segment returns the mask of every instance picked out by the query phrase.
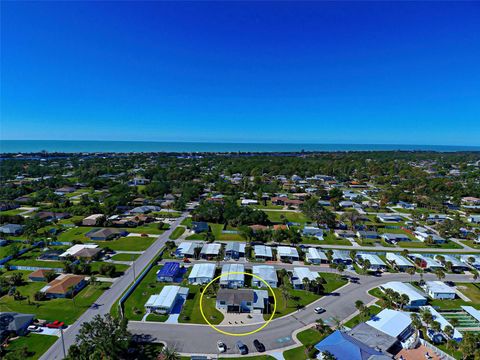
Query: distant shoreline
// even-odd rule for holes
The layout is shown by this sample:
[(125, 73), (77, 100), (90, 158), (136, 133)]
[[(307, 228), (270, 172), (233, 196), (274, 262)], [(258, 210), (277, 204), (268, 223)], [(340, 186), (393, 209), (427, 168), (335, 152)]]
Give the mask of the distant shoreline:
[(249, 143), (173, 142), (133, 141), (123, 141), (77, 140), (73, 141), (65, 140), (0, 140), (0, 153), (6, 154), (25, 153), (37, 153), (42, 151), (62, 153), (150, 153), (158, 152), (181, 153), (233, 153), (237, 152), (252, 153), (278, 153), (311, 152), (334, 152), (357, 151), (422, 151), (445, 152), (475, 152), (480, 151), (480, 146), (438, 145), (415, 145), (393, 144), (308, 144), (286, 143), (282, 144), (276, 143)]

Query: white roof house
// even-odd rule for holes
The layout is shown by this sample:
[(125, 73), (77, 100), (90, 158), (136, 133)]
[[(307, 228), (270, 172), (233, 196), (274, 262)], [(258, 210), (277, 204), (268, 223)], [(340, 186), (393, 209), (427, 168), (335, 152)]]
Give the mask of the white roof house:
[(200, 254), (202, 257), (206, 257), (217, 256), (219, 253), (221, 248), (221, 244), (217, 243), (208, 243), (204, 245), (203, 246)]
[(441, 329), (444, 330), (446, 326), (450, 326), (454, 329), (453, 338), (453, 339), (457, 341), (461, 341), (463, 339), (463, 335), (455, 328), (449, 323), (447, 319), (446, 319), (432, 307), (430, 306), (423, 306), (422, 309), (426, 309), (427, 310), (432, 314), (433, 318), (433, 320), (439, 322), (440, 324)]
[(180, 297), (184, 297), (183, 299), (185, 300), (188, 294), (189, 290), (187, 287), (182, 287), (175, 285), (168, 285), (163, 287), (162, 291), (157, 295), (151, 295), (144, 307), (148, 309), (148, 310), (163, 313), (169, 313)]
[(58, 256), (63, 257), (64, 257), (72, 255), (72, 256), (81, 250), (89, 248), (91, 249), (96, 248), (99, 246), (95, 244), (76, 244), (78, 245), (74, 245)]
[(202, 284), (209, 283), (214, 278), (215, 270), (215, 264), (206, 263), (208, 264), (195, 264), (192, 269), (188, 277), (189, 284)]
[(323, 240), (323, 229), (313, 226), (305, 226), (303, 230), (303, 235), (316, 237), (319, 240)]
[(467, 267), (465, 263), (461, 262), (459, 259), (454, 256), (446, 254), (441, 254), (443, 255), (436, 255), (435, 259), (439, 260), (439, 256), (443, 256), (445, 263), (448, 262), (450, 262), (451, 263), (453, 268), (463, 268)]
[(426, 281), (424, 287), (423, 287), (430, 298), (435, 299), (455, 299), (456, 294), (455, 290), (444, 283), (440, 281)]
[(333, 262), (338, 263), (351, 264), (352, 262), (352, 260), (349, 255), (349, 251), (337, 250), (333, 250), (332, 253), (332, 258)]
[(311, 271), (309, 268), (305, 267), (294, 267), (291, 280), (294, 288), (303, 288), (303, 279), (306, 278), (312, 281), (316, 279), (320, 276), (318, 272)]
[[(274, 267), (275, 266), (265, 265), (252, 266), (252, 273), (258, 276), (267, 282), (272, 288), (276, 288), (278, 283), (278, 279), (276, 271)], [(253, 286), (260, 287), (266, 287), (264, 283), (257, 278), (253, 278), (252, 281)]]
[(386, 253), (386, 259), (390, 262), (395, 264), (398, 268), (409, 268), (414, 267), (414, 264), (412, 263), (406, 258), (398, 254), (392, 253)]
[(230, 288), (243, 287), (244, 285), (244, 274), (245, 270), (243, 264), (223, 264), (221, 272), (222, 276), (220, 279), (220, 285), (225, 286)]
[(410, 284), (397, 281), (392, 281), (381, 285), (381, 289), (385, 290), (390, 289), (402, 295), (404, 294), (408, 296), (410, 301), (407, 306), (412, 308), (426, 305), (427, 300), (423, 293)]
[(379, 313), (366, 322), (370, 326), (388, 335), (403, 341), (407, 339), (411, 335), (413, 331), (411, 324), (412, 322), (409, 314), (404, 312), (388, 309), (384, 309)]
[(359, 253), (358, 255), (357, 253), (357, 258), (361, 258), (364, 261), (368, 260), (370, 263), (370, 269), (374, 270), (386, 268), (386, 264), (383, 261), (378, 255), (369, 253)]
[(319, 264), (323, 262), (327, 262), (329, 260), (328, 259), (325, 253), (318, 249), (313, 247), (309, 247), (306, 256), (306, 260), (311, 263), (314, 264)]
[(243, 206), (250, 205), (254, 205), (258, 204), (258, 201), (254, 199), (242, 199), (241, 201), (241, 205), (245, 205)]
[(193, 242), (185, 241), (180, 244), (177, 248), (175, 252), (177, 255), (177, 257), (192, 257), (194, 254), (194, 249), (203, 247), (203, 242)]
[(271, 259), (273, 258), (272, 249), (270, 246), (260, 245), (255, 245), (254, 248), (255, 257), (257, 258), (266, 259)]
[(444, 266), (440, 263), (433, 259), (433, 258), (425, 256), (421, 254), (416, 253), (414, 254), (409, 254), (408, 256), (415, 261), (418, 259), (420, 260), (420, 266), (423, 268), (433, 269), (438, 268), (443, 268)]
[(297, 259), (298, 261), (299, 256), (296, 248), (287, 246), (278, 246), (277, 249), (277, 253), (279, 258), (282, 259), (289, 259), (293, 260)]
[[(473, 267), (477, 269), (480, 269), (480, 255), (475, 255), (470, 254), (466, 255), (461, 255), (460, 258), (461, 261), (469, 266)], [(471, 259), (473, 259), (473, 262), (470, 262)]]

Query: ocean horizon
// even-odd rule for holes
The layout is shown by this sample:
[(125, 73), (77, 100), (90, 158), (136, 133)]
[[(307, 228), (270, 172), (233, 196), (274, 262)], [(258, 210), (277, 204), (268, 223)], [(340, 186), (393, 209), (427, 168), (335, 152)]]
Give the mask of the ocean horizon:
[(91, 153), (100, 152), (125, 153), (132, 152), (176, 152), (180, 153), (185, 152), (296, 152), (305, 151), (310, 152), (363, 151), (424, 151), (447, 152), (470, 151), (480, 151), (480, 146), (440, 145), (372, 144), (322, 144), (308, 143), (304, 144), (298, 143), (247, 143), (213, 142), (184, 142), (140, 141), (110, 141), (88, 140), (0, 140), (0, 153), (31, 153), (43, 151), (68, 153), (87, 152)]

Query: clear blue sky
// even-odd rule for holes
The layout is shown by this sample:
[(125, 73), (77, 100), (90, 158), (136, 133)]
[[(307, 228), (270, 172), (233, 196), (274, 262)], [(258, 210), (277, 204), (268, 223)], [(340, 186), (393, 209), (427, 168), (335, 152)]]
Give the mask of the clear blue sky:
[(355, 2), (262, 3), (54, 2), (2, 2), (1, 67), (1, 139), (143, 140), (239, 142), (363, 143), (480, 145), (480, 3), (413, 2), (395, 3)]

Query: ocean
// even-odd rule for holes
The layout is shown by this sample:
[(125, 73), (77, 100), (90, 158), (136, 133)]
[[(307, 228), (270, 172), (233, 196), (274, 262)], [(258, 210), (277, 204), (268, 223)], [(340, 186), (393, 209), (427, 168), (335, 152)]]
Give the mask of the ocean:
[(403, 145), (381, 144), (298, 144), (288, 143), (284, 144), (276, 143), (237, 143), (185, 142), (154, 142), (132, 141), (74, 141), (52, 140), (0, 140), (0, 153), (29, 153), (42, 151), (71, 153), (82, 152), (111, 152), (116, 153), (139, 152), (286, 152), (313, 151), (333, 152), (338, 151), (427, 151), (445, 152), (468, 151), (480, 151), (480, 146), (455, 146), (433, 145)]

